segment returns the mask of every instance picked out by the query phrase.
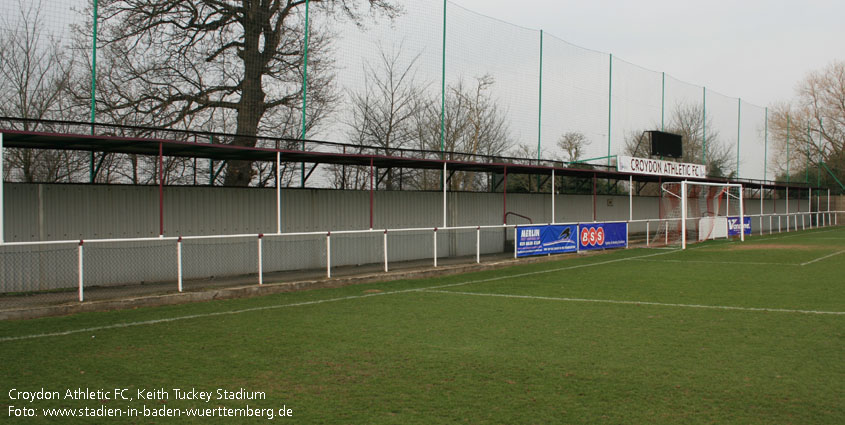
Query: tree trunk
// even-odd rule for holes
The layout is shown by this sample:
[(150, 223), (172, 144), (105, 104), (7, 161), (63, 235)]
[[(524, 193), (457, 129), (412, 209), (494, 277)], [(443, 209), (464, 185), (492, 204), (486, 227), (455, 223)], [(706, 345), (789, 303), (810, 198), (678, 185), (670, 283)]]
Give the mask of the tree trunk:
[[(265, 111), (265, 94), (262, 87), (262, 78), (265, 61), (260, 50), (259, 41), (262, 27), (256, 22), (247, 21), (245, 26), (244, 43), (244, 50), (241, 55), (244, 63), (244, 75), (241, 85), (242, 89), (241, 96), (237, 109), (237, 130), (232, 145), (248, 147), (255, 147), (257, 141), (256, 137), (259, 123)], [(252, 161), (237, 160), (239, 161), (228, 161), (224, 186), (248, 186), (253, 176)]]

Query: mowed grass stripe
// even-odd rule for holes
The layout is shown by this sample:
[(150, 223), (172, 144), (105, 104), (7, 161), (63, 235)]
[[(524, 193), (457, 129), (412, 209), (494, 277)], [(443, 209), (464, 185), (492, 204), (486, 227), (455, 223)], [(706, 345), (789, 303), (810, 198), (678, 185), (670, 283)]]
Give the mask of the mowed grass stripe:
[(233, 315), (275, 309), (297, 307), (365, 298), (379, 296), (398, 294), (417, 291), (431, 290), (510, 279), (523, 278), (535, 275), (610, 264), (628, 260), (669, 254), (671, 250), (666, 252), (652, 253), (640, 256), (619, 258), (608, 260), (548, 269), (487, 278), (471, 280), (454, 283), (418, 288), (365, 294), (284, 304), (280, 304), (233, 310), (212, 312), (149, 320), (90, 327), (53, 332), (15, 336), (0, 337), (0, 342), (7, 342), (19, 340), (60, 336), (96, 331), (158, 324), (184, 320), (227, 315)]
[(730, 310), (752, 312), (774, 312), (828, 315), (845, 315), (845, 312), (806, 310), (783, 309), (779, 308), (764, 308), (708, 305), (666, 303), (643, 301), (621, 300), (588, 299), (576, 298), (554, 297), (488, 293), (436, 290), (424, 290), (424, 292), (473, 296), (497, 297), (521, 299), (553, 301), (597, 303), (612, 304), (635, 305), (647, 305), (654, 306), (722, 310)]
[[(279, 308), (261, 314), (206, 318), (177, 326), (135, 328), (63, 339), (60, 344), (48, 339), (24, 341), (0, 352), (4, 380), (10, 388), (131, 386), (145, 388), (242, 388), (267, 392), (267, 401), (247, 403), (254, 407), (285, 405), (294, 409), (294, 423), (430, 424), (467, 422), (476, 424), (533, 423), (703, 424), (708, 423), (842, 423), (841, 341), (831, 337), (842, 330), (842, 320), (829, 316), (769, 314), (747, 315), (705, 310), (695, 311), (648, 306), (548, 303), (489, 297), (469, 297), (413, 291), (400, 296), (366, 298), (376, 302), (321, 303), (304, 310)], [(198, 407), (197, 403), (166, 400), (169, 407)], [(179, 423), (207, 423), (207, 419), (180, 418)], [(241, 408), (246, 402), (216, 403)], [(39, 353), (25, 361), (14, 362), (29, 353)], [(236, 418), (218, 419), (219, 423), (229, 423)]]
[(712, 241), (703, 243), (685, 251), (671, 251), (659, 257), (642, 257), (589, 270), (572, 270), (562, 273), (539, 276), (535, 279), (492, 282), (476, 287), (467, 287), (463, 291), (530, 296), (599, 300), (635, 300), (675, 305), (705, 305), (755, 309), (838, 312), (845, 311), (842, 294), (842, 257), (836, 256), (801, 267), (799, 263), (816, 260), (831, 253), (831, 246), (818, 245), (794, 235), (795, 249), (778, 242), (781, 246), (776, 248), (770, 243), (756, 244), (725, 241)]

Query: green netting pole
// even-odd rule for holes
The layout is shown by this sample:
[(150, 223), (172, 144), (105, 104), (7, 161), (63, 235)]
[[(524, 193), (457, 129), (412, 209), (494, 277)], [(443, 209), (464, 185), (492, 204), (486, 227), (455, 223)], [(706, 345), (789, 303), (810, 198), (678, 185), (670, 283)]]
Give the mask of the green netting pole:
[(610, 161), (611, 149), (611, 137), (612, 103), (612, 67), (613, 57), (612, 52), (609, 56), (609, 82), (608, 105), (608, 146), (607, 157), (608, 155), (607, 165), (610, 166), (611, 160)]
[[(441, 72), (441, 103), (440, 126), (440, 139), (441, 159), (445, 160), (445, 84), (446, 62), (446, 58), (445, 54), (446, 50), (446, 44), (447, 4), (447, 0), (443, 0), (443, 28), (441, 58), (442, 67)], [(446, 173), (442, 170), (440, 182), (445, 195), (446, 177)], [(444, 163), (444, 170), (445, 168), (445, 161)]]
[(447, 0), (443, 0), (443, 24), (442, 47), (442, 56), (441, 60), (442, 64), (441, 75), (441, 115), (440, 119), (441, 123), (440, 130), (440, 140), (441, 156), (443, 157), (445, 150), (444, 140), (445, 132), (445, 78), (446, 64), (445, 60), (446, 42), (446, 30), (447, 8)]
[(820, 138), (818, 146), (819, 153), (818, 153), (817, 176), (817, 187), (821, 187), (820, 186), (821, 164), (823, 159), (822, 156), (822, 137), (821, 126), (822, 120), (821, 118), (819, 119), (820, 123)]
[(665, 72), (662, 72), (662, 82), (661, 105), (661, 131), (665, 131)]
[(820, 161), (820, 166), (824, 168), (829, 175), (833, 178), (843, 191), (845, 191), (845, 183), (844, 185), (823, 161)]
[[(303, 70), (303, 81), (302, 90), (303, 94), (302, 101), (302, 116), (301, 121), (302, 126), (301, 131), (301, 150), (305, 151), (306, 125), (307, 86), (308, 53), (309, 41), (309, 7), (310, 1), (306, 0), (305, 4), (306, 8), (305, 14), (304, 43)], [(301, 187), (305, 188), (305, 163), (301, 162)]]
[(768, 109), (766, 106), (765, 111), (764, 136), (764, 182), (767, 177), (767, 154), (768, 132)]
[(822, 120), (823, 119), (819, 118), (819, 162), (816, 168), (817, 177), (816, 186), (822, 186), (822, 172), (821, 168), (822, 162), (822, 131), (824, 128), (822, 125)]
[[(94, 135), (95, 131), (94, 127), (96, 116), (95, 98), (96, 88), (96, 58), (97, 44), (98, 22), (98, 0), (94, 0), (93, 5), (93, 24), (92, 47), (92, 63), (91, 86), (91, 103), (90, 108), (91, 134)], [(90, 182), (94, 184), (95, 178), (95, 155), (93, 149), (90, 154), (90, 163), (89, 174)]]
[(810, 146), (812, 142), (810, 124), (808, 120), (807, 127), (807, 138), (808, 136), (807, 145), (807, 164), (805, 168), (805, 182), (809, 183), (809, 167), (811, 163)]
[(738, 98), (738, 106), (737, 129), (737, 147), (736, 174), (736, 178), (740, 177), (739, 171), (740, 167), (739, 168), (740, 160), (740, 141), (741, 119), (741, 98)]
[(702, 113), (702, 149), (703, 157), (702, 164), (705, 165), (707, 164), (706, 149), (706, 87), (703, 87)]
[(790, 135), (790, 117), (787, 111), (787, 128), (786, 141), (787, 163), (787, 184), (789, 184), (790, 180), (790, 169), (789, 171), (790, 161), (789, 143)]
[[(539, 54), (540, 58), (539, 65), (539, 82), (538, 105), (538, 140), (537, 163), (540, 166), (541, 156), (541, 146), (542, 124), (542, 92), (543, 70), (543, 38), (544, 32), (540, 29), (540, 50)], [(537, 178), (537, 190), (540, 191), (540, 179), (541, 177), (538, 173)]]

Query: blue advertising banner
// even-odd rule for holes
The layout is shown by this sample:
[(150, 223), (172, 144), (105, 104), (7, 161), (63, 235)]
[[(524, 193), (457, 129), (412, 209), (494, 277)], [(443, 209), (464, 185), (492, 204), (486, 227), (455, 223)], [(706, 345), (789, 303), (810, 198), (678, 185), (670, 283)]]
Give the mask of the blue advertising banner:
[(577, 252), (577, 225), (543, 225), (541, 226), (530, 226), (520, 227), (517, 229), (516, 244), (517, 257), (521, 257), (535, 255), (542, 255), (558, 253)]
[(627, 223), (592, 223), (590, 224), (583, 224), (579, 225), (579, 229), (580, 235), (579, 239), (580, 245), (580, 250), (594, 250), (603, 249), (622, 248), (627, 246)]
[[(739, 236), (739, 228), (740, 230), (739, 221), (739, 217), (728, 217), (728, 236)], [(749, 235), (752, 233), (751, 222), (751, 217), (745, 216), (743, 222), (744, 235)]]

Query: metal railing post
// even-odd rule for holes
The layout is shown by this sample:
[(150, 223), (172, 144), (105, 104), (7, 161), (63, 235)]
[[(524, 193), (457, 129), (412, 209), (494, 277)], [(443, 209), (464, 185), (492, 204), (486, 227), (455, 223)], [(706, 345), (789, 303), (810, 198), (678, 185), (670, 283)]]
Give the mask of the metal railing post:
[(383, 246), (384, 266), (384, 272), (388, 272), (388, 230), (386, 229), (384, 230), (383, 239)]
[(434, 267), (437, 267), (437, 227), (433, 227), (433, 255)]
[(476, 263), (480, 265), (480, 226), (478, 226), (476, 230)]
[(80, 240), (78, 247), (78, 300), (82, 303), (84, 300), (84, 282), (83, 259), (83, 240)]
[(262, 242), (263, 238), (263, 234), (258, 234), (257, 247), (258, 272), (258, 284), (263, 286), (263, 247)]
[(326, 268), (327, 274), (327, 278), (331, 278), (331, 232), (329, 231), (326, 235), (326, 253), (327, 263)]
[(182, 255), (182, 238), (180, 235), (177, 241), (177, 286), (178, 292), (183, 292), (183, 278)]

